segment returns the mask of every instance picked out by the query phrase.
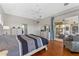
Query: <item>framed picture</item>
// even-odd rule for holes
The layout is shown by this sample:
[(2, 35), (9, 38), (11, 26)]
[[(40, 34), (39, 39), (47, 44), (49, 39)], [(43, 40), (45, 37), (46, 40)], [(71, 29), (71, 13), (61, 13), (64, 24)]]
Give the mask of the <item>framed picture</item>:
[(66, 31), (69, 31), (69, 27), (67, 25), (65, 28)]
[(73, 26), (72, 27), (72, 33), (74, 34), (78, 33), (78, 27), (79, 26), (75, 25)]

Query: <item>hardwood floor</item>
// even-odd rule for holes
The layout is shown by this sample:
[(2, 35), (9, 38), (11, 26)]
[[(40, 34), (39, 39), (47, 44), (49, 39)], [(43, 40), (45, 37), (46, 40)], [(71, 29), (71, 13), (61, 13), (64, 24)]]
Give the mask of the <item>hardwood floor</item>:
[(77, 53), (73, 52), (73, 53), (68, 50), (67, 48), (63, 48), (63, 41), (59, 41), (55, 40), (56, 41), (50, 41), (48, 45), (48, 50), (47, 51), (45, 50), (40, 51), (37, 53), (32, 56), (79, 56), (79, 53)]

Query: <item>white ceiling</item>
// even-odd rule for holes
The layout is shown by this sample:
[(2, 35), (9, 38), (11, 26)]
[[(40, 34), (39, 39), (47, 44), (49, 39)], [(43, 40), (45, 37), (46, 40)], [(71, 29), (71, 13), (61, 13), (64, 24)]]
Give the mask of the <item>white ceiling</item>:
[(42, 17), (41, 16), (42, 19), (47, 17), (52, 16), (57, 13), (70, 8), (74, 7), (79, 5), (78, 3), (70, 3), (69, 5), (65, 6), (64, 7), (64, 3), (1, 3), (1, 5), (6, 14), (9, 14), (23, 17), (30, 18), (35, 20), (39, 18), (40, 14)]

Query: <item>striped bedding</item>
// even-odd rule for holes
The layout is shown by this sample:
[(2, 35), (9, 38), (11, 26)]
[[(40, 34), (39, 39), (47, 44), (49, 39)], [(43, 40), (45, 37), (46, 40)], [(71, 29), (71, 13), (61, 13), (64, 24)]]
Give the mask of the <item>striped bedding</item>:
[[(17, 36), (21, 42), (22, 48), (22, 55), (24, 55), (30, 52), (43, 46), (48, 44), (48, 40), (46, 39), (43, 39), (39, 37), (37, 37), (30, 35), (19, 35)], [(45, 42), (43, 41), (45, 40)]]
[(29, 35), (37, 39), (40, 38), (42, 40), (43, 44), (44, 45), (48, 44), (48, 43), (47, 39), (40, 36), (34, 35), (35, 34), (31, 34)]
[(14, 35), (3, 35), (1, 36), (0, 37), (0, 50), (8, 50), (8, 52), (7, 56), (21, 56), (26, 54), (30, 52), (43, 46), (48, 44), (48, 40), (39, 36), (33, 35), (16, 35), (18, 36)]

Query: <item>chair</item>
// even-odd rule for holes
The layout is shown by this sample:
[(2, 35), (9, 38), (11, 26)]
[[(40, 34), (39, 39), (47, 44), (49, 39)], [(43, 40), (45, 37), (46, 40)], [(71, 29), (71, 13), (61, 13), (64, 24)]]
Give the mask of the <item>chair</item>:
[(79, 52), (79, 35), (74, 35), (76, 36), (69, 35), (69, 36), (64, 38), (63, 43), (65, 47), (66, 48), (67, 48), (72, 52)]

